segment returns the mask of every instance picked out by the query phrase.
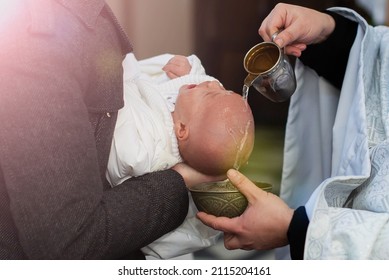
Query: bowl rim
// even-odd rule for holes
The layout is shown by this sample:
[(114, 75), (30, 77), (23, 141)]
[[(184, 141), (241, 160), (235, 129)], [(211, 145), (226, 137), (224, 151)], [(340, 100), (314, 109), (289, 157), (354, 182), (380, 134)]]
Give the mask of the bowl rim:
[[(238, 189), (226, 190), (207, 190), (193, 189), (193, 188), (206, 185), (215, 184), (220, 184), (229, 180), (228, 179), (221, 181), (207, 182), (199, 184), (196, 185), (188, 188), (190, 192), (199, 193), (215, 194), (232, 193), (241, 193)], [(268, 192), (271, 191), (273, 187), (271, 183), (268, 183), (260, 181), (252, 181), (255, 185), (263, 190)], [(264, 187), (259, 186), (261, 185), (264, 185)], [(233, 186), (234, 187), (236, 188), (237, 187)]]

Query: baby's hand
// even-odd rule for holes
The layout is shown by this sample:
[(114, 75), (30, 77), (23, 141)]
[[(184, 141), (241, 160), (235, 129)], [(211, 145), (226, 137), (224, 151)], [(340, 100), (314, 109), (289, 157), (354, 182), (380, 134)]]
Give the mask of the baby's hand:
[(166, 72), (167, 76), (171, 79), (172, 79), (186, 75), (190, 73), (192, 67), (191, 66), (187, 57), (180, 55), (175, 55), (174, 57), (170, 59), (166, 65), (161, 69)]

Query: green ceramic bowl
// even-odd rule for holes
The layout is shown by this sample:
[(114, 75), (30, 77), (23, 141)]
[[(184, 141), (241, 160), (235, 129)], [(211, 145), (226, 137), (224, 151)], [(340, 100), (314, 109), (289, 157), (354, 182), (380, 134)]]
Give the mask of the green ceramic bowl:
[[(189, 189), (191, 193), (194, 202), (198, 210), (210, 214), (217, 216), (234, 217), (241, 215), (246, 209), (248, 202), (246, 198), (232, 184), (228, 179), (224, 181), (220, 181), (196, 185)], [(260, 182), (254, 182), (257, 186), (266, 191), (270, 192), (272, 188), (271, 184)]]

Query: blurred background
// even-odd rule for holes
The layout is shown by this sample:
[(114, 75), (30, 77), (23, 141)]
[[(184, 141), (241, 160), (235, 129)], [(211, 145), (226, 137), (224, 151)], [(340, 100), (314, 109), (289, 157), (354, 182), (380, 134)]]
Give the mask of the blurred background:
[[(262, 41), (257, 31), (262, 21), (275, 5), (280, 1), (266, 0), (148, 0), (107, 0), (129, 37), (133, 45), (135, 55), (140, 59), (165, 53), (186, 55), (195, 54), (200, 58), (208, 74), (213, 76), (220, 80), (226, 88), (241, 93), (243, 81), (247, 74), (243, 67), (243, 58), (247, 51), (256, 44)], [(253, 89), (250, 89), (248, 101), (253, 111), (256, 125), (256, 138), (254, 151), (247, 166), (242, 167), (241, 171), (253, 180), (271, 183), (275, 194), (279, 194), (282, 164), (284, 132), (289, 102), (279, 103), (272, 103)], [(344, 0), (340, 1), (332, 0), (300, 0), (298, 1), (282, 1), (280, 2), (295, 4), (320, 10), (336, 6), (352, 8), (360, 13), (370, 23), (374, 25), (389, 24), (389, 0)], [(237, 250), (231, 251), (225, 250), (222, 241), (216, 246), (197, 252), (192, 256), (187, 256), (183, 258), (208, 259), (274, 259), (274, 251), (266, 251), (262, 252)]]

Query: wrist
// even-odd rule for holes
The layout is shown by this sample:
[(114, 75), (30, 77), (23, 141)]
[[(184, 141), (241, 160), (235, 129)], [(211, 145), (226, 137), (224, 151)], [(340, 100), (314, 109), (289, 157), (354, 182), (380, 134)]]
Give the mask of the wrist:
[(291, 208), (288, 207), (288, 211), (287, 212), (284, 216), (285, 217), (284, 226), (283, 233), (284, 231), (284, 240), (282, 246), (286, 246), (286, 245), (290, 244), (289, 235), (289, 230), (292, 223), (295, 212), (295, 210)]
[(315, 43), (320, 43), (324, 41), (333, 33), (335, 29), (336, 23), (334, 19), (331, 15), (326, 13), (322, 13), (323, 17), (323, 25), (324, 27), (320, 35)]

